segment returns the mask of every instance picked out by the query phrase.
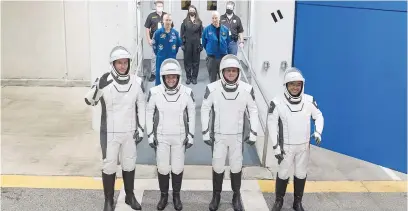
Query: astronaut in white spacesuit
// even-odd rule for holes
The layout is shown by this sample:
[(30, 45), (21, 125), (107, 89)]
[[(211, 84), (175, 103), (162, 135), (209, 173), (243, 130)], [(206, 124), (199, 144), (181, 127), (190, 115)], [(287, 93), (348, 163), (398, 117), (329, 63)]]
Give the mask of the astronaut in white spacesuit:
[(302, 199), (306, 180), (310, 149), (310, 123), (312, 118), (315, 123), (315, 127), (313, 135), (317, 145), (320, 145), (324, 124), (324, 118), (316, 103), (315, 99), (311, 96), (304, 93), (304, 88), (305, 80), (300, 71), (295, 68), (289, 68), (285, 73), (283, 80), (284, 89), (284, 93), (277, 96), (273, 99), (270, 105), (268, 120), (268, 125), (269, 133), (275, 156), (278, 160), (279, 167), (276, 179), (276, 199), (272, 211), (280, 211), (282, 207), (285, 194), (289, 178), (288, 172), (294, 165), (294, 196), (293, 209), (297, 211), (304, 211), (302, 204)]
[[(251, 145), (255, 143), (257, 137), (258, 121), (258, 109), (255, 100), (254, 91), (252, 86), (240, 80), (242, 69), (239, 59), (234, 55), (229, 54), (223, 57), (220, 63), (220, 79), (208, 85), (207, 86), (201, 109), (202, 127), (203, 139), (206, 144), (213, 147), (212, 163), (213, 171), (213, 197), (209, 206), (209, 210), (217, 210), (219, 206), (225, 167), (225, 162), (228, 152), (231, 175), (231, 185), (233, 192), (232, 204), (235, 211), (239, 210), (243, 210), (241, 202), (240, 192), (243, 155), (243, 128), (245, 111), (248, 110), (250, 123), (250, 132), (249, 137), (245, 137), (244, 141)], [(210, 113), (212, 113), (212, 121), (210, 124)]]
[(129, 205), (132, 209), (141, 210), (141, 206), (136, 199), (133, 192), (134, 188), (134, 181), (136, 162), (136, 145), (142, 141), (143, 137), (145, 122), (145, 104), (144, 93), (140, 83), (137, 79), (137, 76), (129, 74), (131, 63), (131, 56), (127, 49), (121, 46), (115, 46), (111, 52), (110, 57), (111, 70), (100, 77), (96, 79), (90, 91), (86, 94), (85, 99), (86, 104), (94, 106), (100, 102), (101, 108), (100, 142), (102, 150), (103, 164), (102, 175), (105, 199), (104, 211), (114, 211), (114, 187), (116, 176), (116, 172), (119, 156), (121, 156), (121, 163), (124, 186), (126, 194), (125, 203)]
[[(160, 68), (160, 76), (161, 84), (150, 89), (147, 102), (146, 115), (146, 126), (148, 137), (149, 145), (156, 150), (156, 154), (158, 174), (158, 178), (161, 195), (160, 199), (157, 205), (157, 210), (163, 210), (167, 206), (168, 200), (169, 181), (170, 171), (171, 171), (173, 194), (173, 203), (175, 210), (182, 210), (182, 203), (180, 200), (180, 192), (184, 168), (185, 150), (189, 148), (193, 145), (194, 132), (195, 128), (195, 102), (192, 90), (188, 87), (181, 84), (182, 69), (178, 61), (174, 59), (170, 58), (163, 61)], [(171, 159), (171, 170), (169, 163)]]

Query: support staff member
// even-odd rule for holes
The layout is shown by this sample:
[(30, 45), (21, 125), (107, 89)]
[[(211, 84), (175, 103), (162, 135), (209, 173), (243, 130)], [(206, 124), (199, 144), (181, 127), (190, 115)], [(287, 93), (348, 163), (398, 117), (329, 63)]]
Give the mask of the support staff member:
[(229, 50), (228, 47), (231, 41), (229, 34), (229, 29), (225, 26), (220, 24), (220, 15), (216, 10), (212, 14), (212, 23), (204, 29), (202, 36), (202, 44), (207, 54), (207, 67), (209, 74), (210, 82), (216, 82), (221, 60), (225, 55), (229, 54)]
[[(149, 45), (152, 46), (153, 42), (153, 36), (155, 31), (163, 27), (163, 17), (166, 13), (167, 12), (163, 12), (164, 3), (160, 0), (156, 0), (158, 1), (155, 1), (156, 11), (153, 12), (149, 14), (146, 20), (144, 25), (146, 29), (146, 39)], [(153, 51), (151, 59), (151, 75), (149, 79), (150, 82), (154, 81), (156, 77), (156, 56), (154, 52), (155, 51)], [(174, 26), (172, 23), (172, 27)]]
[(196, 7), (192, 5), (189, 6), (189, 11), (181, 26), (180, 33), (183, 42), (184, 50), (183, 48), (184, 54), (184, 66), (186, 73), (186, 84), (191, 84), (189, 83), (197, 84), (197, 80), (199, 68), (200, 58), (200, 54), (203, 49), (201, 42), (201, 37), (203, 29), (202, 21), (199, 17)]
[(221, 23), (223, 25), (224, 25), (229, 28), (230, 32), (231, 40), (232, 40), (229, 45), (229, 52), (232, 54), (237, 55), (238, 48), (238, 44), (242, 49), (244, 46), (243, 32), (244, 32), (241, 20), (234, 12), (235, 4), (233, 1), (228, 1), (226, 5), (226, 13), (220, 17)]
[(156, 62), (156, 78), (155, 85), (159, 85), (161, 83), (160, 78), (160, 67), (162, 63), (165, 59), (172, 58), (176, 59), (176, 56), (178, 52), (179, 47), (181, 47), (182, 43), (181, 39), (179, 35), (178, 31), (171, 27), (172, 25), (172, 21), (171, 14), (166, 14), (163, 16), (164, 28), (158, 29), (153, 36), (153, 49), (157, 57)]

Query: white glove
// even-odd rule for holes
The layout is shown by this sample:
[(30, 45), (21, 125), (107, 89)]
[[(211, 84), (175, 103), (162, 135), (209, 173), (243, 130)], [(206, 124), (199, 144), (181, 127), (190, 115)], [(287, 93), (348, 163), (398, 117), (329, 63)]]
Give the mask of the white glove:
[(316, 132), (314, 132), (311, 137), (313, 137), (315, 140), (316, 141), (316, 145), (320, 146), (321, 142), (321, 137), (320, 133)]
[(183, 143), (186, 147), (186, 149), (190, 148), (193, 144), (193, 138), (189, 133), (184, 141), (184, 143)]
[(151, 134), (149, 138), (148, 136), (148, 142), (150, 146), (151, 147), (155, 149), (157, 146), (158, 145), (157, 140), (155, 140), (153, 133), (152, 136)]
[(257, 136), (250, 132), (250, 133), (249, 137), (245, 139), (245, 142), (247, 142), (247, 144), (252, 145), (254, 145), (257, 139)]
[(212, 146), (212, 141), (210, 137), (210, 132), (205, 133), (207, 134), (203, 134), (203, 140), (207, 145)]
[(143, 133), (142, 129), (138, 128), (135, 132), (133, 137), (135, 140), (136, 144), (138, 144), (142, 141), (144, 136), (144, 131)]

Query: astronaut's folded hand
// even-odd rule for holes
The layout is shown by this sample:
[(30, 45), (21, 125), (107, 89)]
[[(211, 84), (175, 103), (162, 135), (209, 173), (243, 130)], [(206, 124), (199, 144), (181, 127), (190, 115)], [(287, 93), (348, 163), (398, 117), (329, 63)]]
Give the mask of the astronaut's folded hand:
[(208, 132), (204, 134), (203, 133), (203, 137), (204, 143), (210, 146), (212, 146), (212, 142), (214, 141), (210, 138), (209, 132)]
[(188, 135), (187, 135), (185, 139), (183, 144), (184, 144), (186, 149), (188, 149), (193, 146), (193, 138), (190, 134)]
[(155, 150), (157, 148), (158, 142), (156, 138), (152, 135), (148, 138), (148, 140), (150, 147), (154, 148)]
[(257, 136), (252, 133), (250, 133), (250, 134), (245, 140), (246, 143), (250, 145), (254, 145), (256, 141)]
[(107, 86), (114, 81), (112, 80), (114, 79), (112, 79), (108, 81), (107, 79), (110, 73), (108, 72), (106, 73), (99, 79), (98, 88), (101, 89), (105, 88)]
[(278, 164), (280, 164), (284, 158), (283, 153), (279, 154), (276, 154), (275, 157), (278, 161)]
[(316, 143), (316, 145), (320, 146), (321, 142), (321, 137), (320, 133), (316, 132), (315, 132), (310, 136), (313, 137), (315, 139)]
[(140, 143), (143, 139), (144, 135), (143, 131), (142, 131), (139, 127), (135, 132), (133, 136), (134, 139), (136, 143), (136, 145)]

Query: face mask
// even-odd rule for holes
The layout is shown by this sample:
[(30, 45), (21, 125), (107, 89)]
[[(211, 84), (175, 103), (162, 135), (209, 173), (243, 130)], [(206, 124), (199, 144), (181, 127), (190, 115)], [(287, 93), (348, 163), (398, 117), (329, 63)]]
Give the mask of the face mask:
[(163, 8), (161, 7), (157, 7), (156, 10), (158, 12), (162, 12), (163, 10)]
[(230, 9), (226, 9), (226, 13), (229, 15), (231, 15), (233, 12), (234, 11)]
[(191, 16), (195, 16), (195, 12), (189, 12), (190, 17)]

